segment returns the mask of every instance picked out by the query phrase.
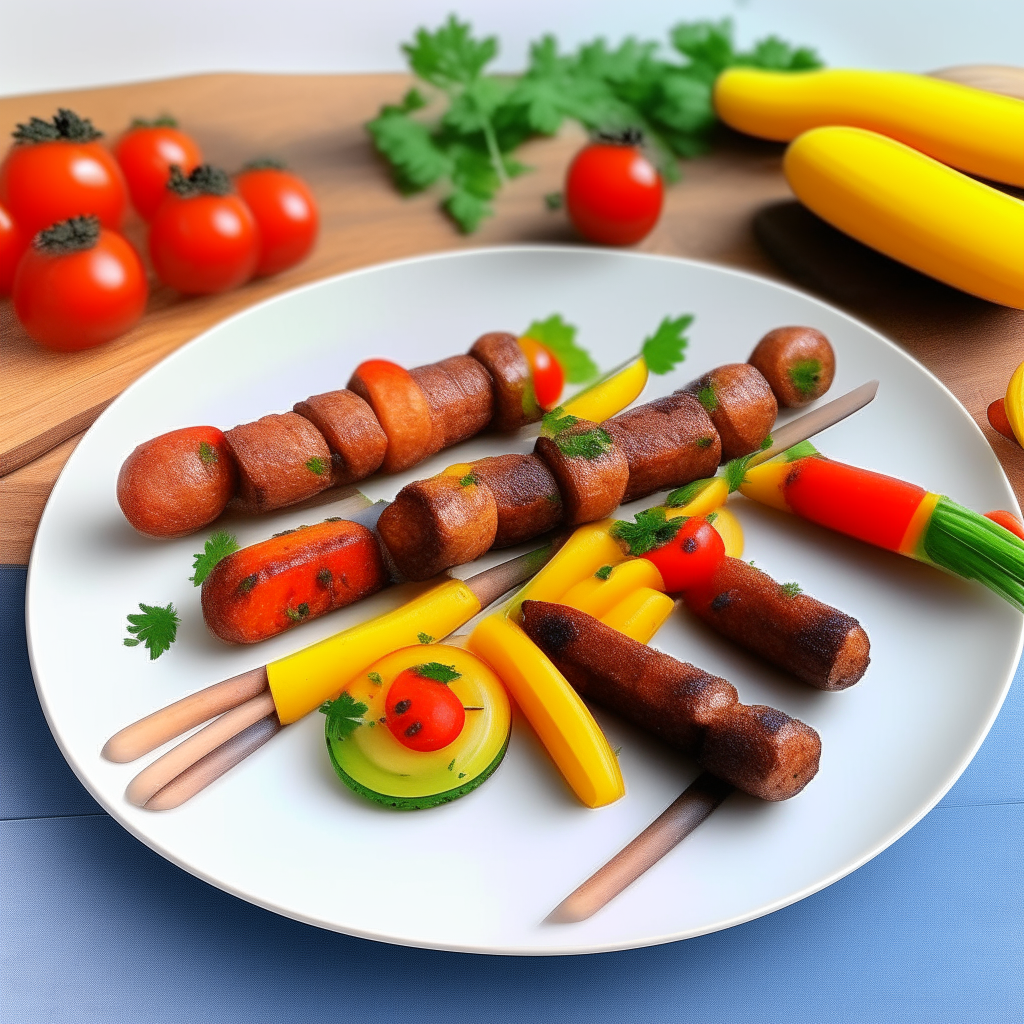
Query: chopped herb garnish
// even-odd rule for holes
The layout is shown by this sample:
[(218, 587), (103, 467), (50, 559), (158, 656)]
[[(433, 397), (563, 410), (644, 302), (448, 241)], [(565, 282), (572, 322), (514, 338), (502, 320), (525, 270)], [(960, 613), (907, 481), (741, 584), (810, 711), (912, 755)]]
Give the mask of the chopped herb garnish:
[(797, 582), (787, 582), (779, 587), (786, 596), (791, 598), (803, 593), (802, 588)]
[(237, 590), (244, 595), (251, 591), (258, 581), (258, 573), (253, 573), (241, 580), (238, 585)]
[(657, 375), (667, 374), (685, 359), (684, 353), (689, 342), (684, 332), (692, 324), (694, 317), (690, 314), (685, 314), (675, 319), (665, 317), (653, 335), (647, 338), (643, 344), (642, 355), (649, 371)]
[(204, 542), (204, 552), (194, 554), (194, 561), (193, 566), (194, 574), (189, 580), (197, 587), (202, 584), (216, 565), (227, 556), (239, 550), (239, 545), (235, 536), (224, 531), (219, 531)]
[(625, 542), (631, 555), (640, 556), (663, 546), (672, 540), (686, 521), (686, 517), (667, 519), (664, 509), (656, 507), (636, 513), (633, 523), (618, 520), (611, 529), (611, 535)]
[(199, 445), (199, 455), (203, 463), (207, 465), (218, 463), (218, 455), (214, 446), (205, 441), (201, 441)]
[(305, 467), (317, 476), (322, 476), (328, 473), (330, 468), (329, 462), (318, 456), (313, 456), (305, 462)]
[(717, 520), (718, 516), (718, 512), (713, 511), (713, 512), (706, 514), (705, 518), (708, 524), (712, 524)]
[(568, 457), (595, 460), (611, 450), (613, 443), (611, 436), (602, 427), (596, 427), (585, 432), (577, 434), (569, 434), (563, 433), (554, 438), (554, 442), (561, 452)]
[(325, 588), (330, 586), (333, 579), (331, 571), (327, 568), (322, 568), (317, 574), (316, 578), (318, 583)]
[(561, 192), (551, 192), (545, 194), (544, 199), (545, 205), (547, 209), (553, 211), (561, 209), (564, 205), (564, 194)]
[(563, 406), (559, 406), (543, 416), (541, 423), (541, 436), (553, 439), (578, 422), (578, 417), (566, 413)]
[(479, 479), (474, 474), (470, 473), (461, 478), (459, 482), (461, 487), (465, 487), (477, 485), (479, 484)]
[(708, 413), (714, 412), (718, 406), (718, 400), (713, 385), (709, 383), (701, 387), (696, 394), (697, 399)]
[(431, 662), (415, 666), (413, 670), (416, 675), (442, 683), (447, 684), (461, 677), (461, 673), (455, 670), (454, 666), (450, 666), (435, 662)]
[(125, 647), (134, 647), (143, 642), (150, 653), (150, 660), (154, 660), (167, 650), (174, 641), (180, 620), (172, 603), (164, 607), (139, 603), (140, 613), (129, 613), (127, 630), (132, 636), (122, 640)]
[(597, 570), (594, 574), (595, 577), (603, 581), (607, 581), (612, 573), (613, 567), (610, 565), (604, 565)]
[(424, 632), (420, 632), (417, 636), (419, 643), (424, 644), (429, 644), (434, 642), (434, 637)]
[(560, 493), (555, 493), (553, 494), (548, 494), (544, 496), (544, 499), (550, 503), (555, 504), (562, 504), (562, 499)]
[(455, 764), (455, 760), (454, 757), (447, 767), (447, 769), (449, 772), (453, 770)]
[[(369, 708), (365, 703), (355, 701), (349, 693), (343, 691), (336, 700), (324, 702), (320, 707), (320, 712), (327, 715), (326, 732), (329, 738), (339, 742), (344, 740), (366, 721), (363, 717)], [(381, 719), (382, 723), (386, 720)]]
[(713, 443), (713, 439), (710, 437), (702, 437), (697, 439), (696, 446), (700, 449), (708, 449)]
[(381, 675), (376, 672), (372, 671), (367, 674), (367, 678), (375, 685), (378, 686), (382, 685), (383, 681)]
[(579, 384), (587, 383), (598, 375), (598, 367), (587, 351), (575, 342), (577, 328), (565, 322), (559, 314), (554, 314), (544, 321), (533, 321), (523, 334), (547, 347), (556, 358), (564, 373), (566, 382)]
[(813, 392), (817, 387), (821, 379), (822, 367), (820, 361), (816, 359), (808, 359), (799, 361), (788, 369), (788, 376), (795, 389), (801, 396), (805, 397)]
[(760, 451), (766, 451), (771, 448), (774, 442), (771, 434), (768, 434), (763, 440), (760, 445), (759, 448)]
[(304, 602), (298, 605), (297, 608), (286, 607), (285, 612), (286, 616), (293, 621), (298, 622), (309, 616), (309, 605)]
[(745, 478), (747, 468), (754, 454), (750, 454), (732, 460), (726, 464), (725, 471), (725, 477), (729, 487), (729, 493), (732, 493), (740, 488)]

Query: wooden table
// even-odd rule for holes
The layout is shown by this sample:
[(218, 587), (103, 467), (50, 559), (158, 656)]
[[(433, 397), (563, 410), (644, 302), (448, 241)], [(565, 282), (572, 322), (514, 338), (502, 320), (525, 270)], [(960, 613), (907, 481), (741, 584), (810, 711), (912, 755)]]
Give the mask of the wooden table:
[[(472, 237), (461, 236), (438, 209), (435, 195), (401, 198), (361, 127), (383, 103), (399, 98), (409, 83), (403, 75), (260, 75), (220, 74), (0, 100), (0, 130), (6, 132), (33, 115), (48, 117), (60, 106), (70, 107), (113, 137), (135, 116), (150, 117), (169, 110), (199, 142), (207, 159), (231, 170), (260, 154), (279, 156), (308, 180), (320, 203), (323, 234), (312, 257), (294, 269), (222, 295), (188, 299), (154, 283), (147, 316), (126, 336), (96, 349), (72, 354), (49, 352), (32, 343), (15, 319), (9, 299), (0, 303), (3, 376), (0, 386), (0, 563), (26, 564), (42, 508), (62, 467), (91, 422), (114, 397), (163, 356), (232, 313), (285, 289), (367, 264), (433, 251), (517, 242), (575, 241), (563, 213), (547, 211), (542, 196), (560, 188), (565, 166), (584, 136), (569, 128), (557, 138), (529, 143), (520, 156), (536, 170), (511, 183), (498, 200), (497, 215)], [(800, 282), (891, 336), (939, 376), (981, 425), (1024, 503), (1024, 451), (991, 430), (984, 414), (989, 402), (1003, 393), (1010, 374), (1024, 356), (1024, 313), (980, 301), (912, 275), (887, 273), (883, 261), (848, 254), (839, 241), (812, 236), (785, 217), (771, 247)], [(684, 181), (669, 190), (663, 219), (642, 250), (700, 258), (787, 279), (755, 240), (752, 223), (759, 209), (792, 198), (781, 172), (782, 147), (721, 131), (712, 154), (684, 165)], [(144, 251), (144, 226), (134, 219), (125, 230)]]

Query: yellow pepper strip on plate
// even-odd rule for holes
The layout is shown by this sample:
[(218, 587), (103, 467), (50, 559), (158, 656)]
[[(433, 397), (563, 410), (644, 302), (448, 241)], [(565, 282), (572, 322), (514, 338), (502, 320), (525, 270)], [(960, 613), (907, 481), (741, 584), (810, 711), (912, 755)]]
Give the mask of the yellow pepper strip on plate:
[(642, 643), (648, 643), (674, 610), (676, 602), (664, 593), (648, 587), (641, 587), (631, 593), (600, 618), (604, 624)]
[[(858, 128), (828, 127), (813, 129), (798, 137), (786, 151), (783, 167), (790, 186), (804, 205), (835, 227), (871, 247), (945, 283), (982, 298), (1011, 307), (1024, 308), (1024, 202), (957, 171), (891, 138)], [(1024, 131), (1017, 142), (1024, 160)]]
[(622, 411), (640, 395), (646, 384), (649, 373), (646, 361), (640, 356), (621, 369), (610, 374), (584, 389), (561, 405), (565, 413), (600, 423)]
[(911, 74), (835, 68), (796, 74), (737, 67), (726, 71), (715, 81), (714, 98), (715, 110), (728, 125), (751, 135), (786, 142), (813, 128), (836, 125), (862, 128), (888, 136), (949, 165), (984, 178), (1024, 186), (1024, 101), (927, 76)]

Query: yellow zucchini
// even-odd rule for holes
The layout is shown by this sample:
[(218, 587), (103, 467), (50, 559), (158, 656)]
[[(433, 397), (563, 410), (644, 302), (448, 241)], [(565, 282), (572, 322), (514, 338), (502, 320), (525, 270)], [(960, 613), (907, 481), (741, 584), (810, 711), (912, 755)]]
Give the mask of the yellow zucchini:
[(855, 127), (824, 127), (805, 132), (789, 146), (783, 168), (792, 190), (807, 207), (837, 228), (877, 250), (961, 290), (1002, 305), (1024, 309), (1024, 203), (968, 177), (893, 139)]
[(720, 75), (715, 84), (714, 102), (717, 113), (727, 124), (748, 134), (786, 142), (813, 128), (839, 125), (863, 128), (886, 135), (965, 172), (1024, 187), (1024, 101), (927, 76), (903, 73), (834, 69), (796, 73), (771, 72), (752, 68), (732, 68)]

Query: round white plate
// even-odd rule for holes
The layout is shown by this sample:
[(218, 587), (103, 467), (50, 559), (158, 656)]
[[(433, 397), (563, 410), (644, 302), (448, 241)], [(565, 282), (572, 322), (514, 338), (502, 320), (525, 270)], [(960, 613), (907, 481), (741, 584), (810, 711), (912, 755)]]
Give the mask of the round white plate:
[[(289, 917), (360, 936), (449, 950), (541, 954), (621, 949), (698, 935), (755, 918), (819, 890), (879, 853), (925, 814), (961, 774), (997, 715), (1021, 648), (1022, 616), (984, 589), (736, 498), (733, 505), (746, 530), (748, 560), (859, 618), (872, 640), (872, 666), (857, 687), (827, 694), (791, 681), (676, 614), (656, 637), (658, 647), (733, 681), (743, 702), (772, 704), (816, 727), (824, 742), (820, 773), (797, 798), (775, 805), (734, 794), (705, 824), (629, 890), (589, 921), (574, 925), (541, 924), (554, 905), (658, 815), (697, 773), (694, 764), (600, 712), (629, 788), (619, 803), (594, 812), (577, 804), (525, 724), (518, 722), (506, 760), (488, 783), (462, 800), (431, 811), (396, 814), (366, 803), (337, 782), (324, 748), (322, 716), (315, 714), (288, 728), (224, 778), (176, 811), (149, 813), (126, 803), (123, 788), (145, 762), (116, 766), (99, 757), (105, 740), (125, 724), (211, 683), (297, 649), (386, 607), (385, 594), (250, 648), (228, 648), (207, 635), (189, 576), (206, 532), (175, 541), (147, 541), (127, 526), (114, 499), (118, 466), (138, 443), (173, 428), (206, 422), (227, 428), (345, 383), (357, 362), (377, 354), (411, 366), (464, 351), (485, 330), (518, 330), (557, 311), (580, 328), (579, 337), (605, 368), (632, 354), (666, 314), (695, 313), (686, 363), (669, 377), (653, 378), (644, 398), (665, 394), (718, 364), (744, 360), (767, 329), (804, 323), (825, 331), (838, 353), (834, 396), (875, 377), (882, 382), (876, 402), (819, 439), (820, 448), (835, 457), (922, 483), (980, 510), (1017, 507), (1008, 483), (979, 429), (940, 383), (888, 340), (833, 308), (767, 280), (711, 265), (621, 252), (539, 247), (473, 251), (411, 260), (351, 273), (274, 298), (213, 328), (154, 368), (113, 403), (84, 438), (59, 479), (41, 520), (29, 571), (27, 614), (29, 648), (41, 703), (64, 755), (95, 798), (134, 835), (180, 867), (240, 897)], [(144, 648), (122, 647), (127, 612), (173, 601), (183, 620), (176, 645), (153, 663)], [(366, 481), (364, 491), (377, 499), (452, 462), (508, 450), (507, 440), (476, 439), (405, 474)], [(327, 507), (233, 522), (242, 544), (330, 513)]]

